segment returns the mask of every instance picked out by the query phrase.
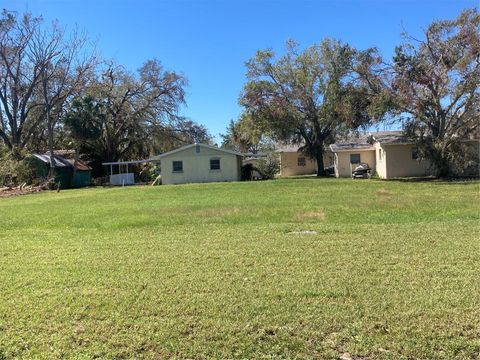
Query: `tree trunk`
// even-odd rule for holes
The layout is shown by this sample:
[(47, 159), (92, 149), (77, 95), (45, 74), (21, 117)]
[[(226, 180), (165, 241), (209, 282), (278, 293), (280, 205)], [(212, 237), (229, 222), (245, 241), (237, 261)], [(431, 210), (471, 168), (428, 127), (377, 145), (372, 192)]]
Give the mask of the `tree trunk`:
[(317, 170), (317, 177), (326, 176), (326, 173), (324, 167), (323, 150), (323, 146), (322, 146), (317, 150), (316, 154)]
[(55, 167), (54, 149), (53, 140), (53, 125), (49, 117), (49, 112), (47, 109), (48, 137), (48, 143), (50, 158), (50, 167), (48, 177), (49, 179), (54, 177)]
[(431, 160), (435, 168), (436, 174), (437, 177), (442, 178), (448, 177), (452, 175), (452, 173), (448, 159), (441, 152), (437, 152), (433, 157)]
[(75, 177), (77, 169), (77, 166), (79, 158), (79, 145), (77, 145), (75, 149), (74, 164), (73, 173), (73, 177)]

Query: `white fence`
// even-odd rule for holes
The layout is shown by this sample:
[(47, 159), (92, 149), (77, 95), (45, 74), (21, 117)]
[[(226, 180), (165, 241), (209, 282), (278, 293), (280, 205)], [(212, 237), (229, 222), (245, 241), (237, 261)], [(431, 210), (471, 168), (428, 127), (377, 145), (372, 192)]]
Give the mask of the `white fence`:
[(134, 174), (132, 173), (123, 173), (119, 174), (114, 174), (110, 175), (110, 184), (113, 185), (122, 185), (120, 186), (127, 185), (133, 185), (134, 183)]

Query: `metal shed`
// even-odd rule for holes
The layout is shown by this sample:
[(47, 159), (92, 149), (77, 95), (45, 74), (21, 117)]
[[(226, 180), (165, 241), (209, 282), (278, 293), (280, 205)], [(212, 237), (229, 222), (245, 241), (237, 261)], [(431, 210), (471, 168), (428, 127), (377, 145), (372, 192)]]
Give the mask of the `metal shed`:
[[(60, 155), (54, 154), (54, 164), (55, 168), (54, 173), (55, 182), (59, 184), (61, 189), (70, 188), (76, 188), (88, 186), (91, 184), (91, 168), (87, 164), (80, 160), (77, 160), (76, 165), (74, 159), (67, 159)], [(50, 154), (33, 154), (31, 161), (36, 173), (36, 178), (47, 178), (50, 168)], [(75, 172), (74, 169), (74, 163), (75, 165)]]

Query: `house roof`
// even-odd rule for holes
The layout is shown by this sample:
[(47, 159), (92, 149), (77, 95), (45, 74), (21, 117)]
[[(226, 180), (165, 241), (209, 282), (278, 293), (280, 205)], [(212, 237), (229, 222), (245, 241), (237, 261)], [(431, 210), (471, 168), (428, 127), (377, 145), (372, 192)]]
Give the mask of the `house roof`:
[(299, 148), (305, 145), (303, 144), (291, 144), (279, 143), (275, 145), (275, 152), (280, 152), (278, 153), (287, 152), (299, 152)]
[(374, 148), (373, 143), (378, 142), (383, 145), (396, 144), (404, 144), (411, 143), (411, 140), (404, 136), (402, 131), (384, 131), (382, 132), (366, 133), (351, 135), (339, 140), (334, 144), (330, 145), (330, 149), (334, 152), (342, 151), (357, 150), (373, 150)]
[(93, 169), (84, 162), (80, 160), (77, 160), (76, 164), (74, 159), (67, 159), (67, 160), (71, 165), (73, 167), (75, 163), (75, 165), (76, 169), (80, 171), (89, 171)]
[[(74, 167), (75, 160), (73, 159), (67, 159), (62, 156), (54, 154), (54, 163), (56, 168), (69, 167)], [(50, 165), (50, 154), (48, 153), (46, 154), (33, 154), (33, 156), (44, 163), (48, 165)], [(90, 167), (84, 162), (80, 160), (77, 160), (76, 167), (77, 170), (82, 171), (89, 171), (93, 169)]]
[(277, 143), (275, 146), (274, 151), (278, 153), (296, 153), (300, 152), (300, 148), (306, 145), (303, 143), (295, 144), (281, 143)]
[(152, 157), (149, 159), (150, 161), (159, 160), (164, 157), (180, 152), (193, 147), (195, 146), (199, 146), (203, 148), (205, 148), (212, 149), (217, 151), (235, 155), (239, 156), (243, 156), (243, 154), (234, 151), (228, 150), (205, 144), (190, 144), (184, 146), (165, 153)]

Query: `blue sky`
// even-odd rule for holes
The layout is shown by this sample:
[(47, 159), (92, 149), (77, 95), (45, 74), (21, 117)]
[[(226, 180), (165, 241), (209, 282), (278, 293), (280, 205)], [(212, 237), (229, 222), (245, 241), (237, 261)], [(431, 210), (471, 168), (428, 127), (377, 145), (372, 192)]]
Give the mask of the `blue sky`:
[(478, 0), (390, 1), (386, 0), (339, 0), (335, 1), (293, 0), (180, 0), (174, 1), (150, 0), (0, 0), (0, 8), (22, 12), (29, 11), (48, 20), (58, 19), (61, 24), (70, 27), (77, 25), (88, 32), (91, 38), (98, 39), (97, 46), (102, 56), (116, 61), (131, 70), (138, 69), (147, 59), (158, 58), (168, 69), (183, 73), (189, 80), (187, 106), (182, 109), (182, 114), (208, 127), (212, 135), (216, 136), (224, 130), (230, 119), (235, 119), (242, 111), (236, 102), (245, 80), (245, 61), (252, 57), (257, 49), (272, 48), (281, 54), (286, 39), (295, 39), (302, 46), (308, 46), (326, 37), (334, 37), (361, 49), (377, 46), (385, 58), (390, 58), (396, 45), (401, 41), (400, 33), (405, 30), (414, 35), (421, 36), (421, 30), (435, 19), (455, 18), (464, 7), (478, 7)]

